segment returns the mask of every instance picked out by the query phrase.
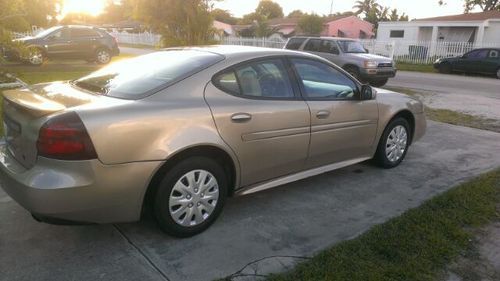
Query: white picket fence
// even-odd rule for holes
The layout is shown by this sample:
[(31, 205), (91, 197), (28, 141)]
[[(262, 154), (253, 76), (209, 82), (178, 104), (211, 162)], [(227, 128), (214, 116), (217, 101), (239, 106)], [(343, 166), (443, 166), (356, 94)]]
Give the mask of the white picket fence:
[(161, 42), (161, 35), (156, 34), (148, 32), (140, 33), (117, 32), (110, 32), (110, 34), (116, 38), (118, 42), (118, 43), (122, 43), (139, 45), (156, 46), (154, 47), (160, 46)]
[(258, 47), (279, 48), (283, 48), (285, 45), (287, 41), (286, 39), (278, 38), (254, 38), (234, 37), (226, 37), (221, 40), (221, 44), (226, 45), (232, 45), (251, 46)]

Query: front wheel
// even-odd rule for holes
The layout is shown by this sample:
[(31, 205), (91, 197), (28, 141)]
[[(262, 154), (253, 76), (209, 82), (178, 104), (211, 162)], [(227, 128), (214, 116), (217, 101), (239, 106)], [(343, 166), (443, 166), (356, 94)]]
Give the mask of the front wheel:
[(226, 174), (220, 164), (210, 158), (200, 157), (191, 157), (180, 162), (171, 169), (165, 176), (157, 190), (154, 202), (154, 210), (156, 219), (161, 229), (168, 234), (177, 237), (189, 237), (200, 233), (207, 229), (216, 219), (221, 212), (226, 198), (228, 182)]
[(438, 67), (440, 73), (446, 74), (450, 74), (452, 71), (451, 65), (448, 63), (447, 63), (440, 65), (439, 68)]
[(29, 49), (28, 47), (27, 62), (30, 64), (34, 66), (39, 66), (43, 64), (45, 60), (45, 57), (43, 52), (41, 49), (34, 47), (30, 47)]
[(500, 78), (500, 68), (499, 68), (496, 73), (496, 76), (499, 80)]
[(393, 168), (399, 165), (405, 157), (410, 143), (410, 127), (408, 121), (403, 118), (396, 118), (389, 123), (383, 133), (378, 146), (374, 159), (378, 165), (384, 168)]
[(381, 87), (387, 84), (388, 80), (388, 78), (384, 78), (386, 79), (376, 80), (370, 81), (370, 85), (372, 85), (374, 87)]

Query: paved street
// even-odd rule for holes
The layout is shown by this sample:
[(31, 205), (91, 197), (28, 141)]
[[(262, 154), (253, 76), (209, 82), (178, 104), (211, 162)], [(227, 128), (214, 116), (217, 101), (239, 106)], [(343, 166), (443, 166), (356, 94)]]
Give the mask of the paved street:
[(398, 71), (396, 77), (389, 80), (387, 86), (415, 89), (441, 94), (467, 95), (475, 97), (480, 96), (500, 100), (500, 79), (496, 79), (491, 77), (472, 76), (468, 76), (457, 74), (422, 73), (418, 72)]
[[(481, 173), (500, 166), (500, 134), (472, 129), (430, 122), (427, 135), (419, 142), (412, 146), (405, 161), (400, 167), (390, 170), (385, 170), (366, 164), (356, 165), (248, 196), (230, 199), (220, 219), (206, 233), (187, 239), (175, 239), (162, 234), (149, 218), (139, 223), (93, 226), (56, 226), (34, 222), (30, 215), (2, 192), (0, 192), (0, 280), (210, 280), (234, 273), (252, 261), (273, 256), (310, 256), (333, 244), (356, 236), (373, 226), (394, 217), (455, 185)], [(274, 257), (251, 265), (244, 273), (265, 273), (283, 270), (301, 259), (282, 257)]]

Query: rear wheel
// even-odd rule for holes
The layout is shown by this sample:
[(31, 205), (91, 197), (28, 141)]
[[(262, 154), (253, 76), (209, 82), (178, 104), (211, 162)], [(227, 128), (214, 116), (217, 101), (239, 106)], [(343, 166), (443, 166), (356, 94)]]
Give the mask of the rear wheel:
[(500, 67), (498, 70), (497, 68), (496, 76), (499, 80), (500, 78)]
[(99, 49), (96, 51), (96, 55), (95, 60), (98, 64), (106, 64), (110, 62), (111, 60), (111, 53), (106, 49)]
[(410, 127), (407, 120), (399, 117), (391, 121), (387, 126), (380, 140), (374, 159), (378, 165), (384, 168), (393, 168), (399, 165), (405, 157), (410, 143)]
[(161, 182), (156, 193), (154, 201), (154, 208), (155, 216), (160, 227), (165, 232), (176, 237), (189, 237), (200, 233), (207, 229), (216, 219), (221, 212), (224, 204), (227, 193), (227, 177), (221, 165), (212, 159), (203, 157), (192, 157), (184, 160), (175, 165), (165, 176)]
[(384, 78), (386, 79), (376, 80), (370, 81), (370, 84), (375, 87), (381, 87), (388, 83), (388, 78)]
[(451, 65), (447, 63), (443, 64), (441, 64), (438, 69), (439, 69), (439, 72), (445, 74), (450, 74), (452, 71)]

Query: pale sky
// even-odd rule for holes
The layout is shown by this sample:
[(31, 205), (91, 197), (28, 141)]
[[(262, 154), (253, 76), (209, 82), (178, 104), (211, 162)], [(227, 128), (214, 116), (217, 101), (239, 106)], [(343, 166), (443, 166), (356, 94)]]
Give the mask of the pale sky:
[[(440, 6), (437, 0), (378, 0), (377, 2), (383, 6), (388, 6), (392, 9), (397, 8), (400, 14), (403, 12), (409, 15), (410, 20), (416, 18), (422, 18), (458, 14), (463, 13), (463, 0), (448, 0), (446, 6)], [(282, 6), (285, 15), (294, 10), (298, 9), (309, 13), (313, 12), (319, 14), (329, 14), (330, 10), (331, 0), (272, 0)], [(224, 0), (218, 3), (216, 2), (215, 7), (230, 11), (235, 16), (240, 17), (254, 11), (260, 0)], [(333, 9), (333, 13), (340, 12), (351, 11), (356, 0), (334, 0)]]

